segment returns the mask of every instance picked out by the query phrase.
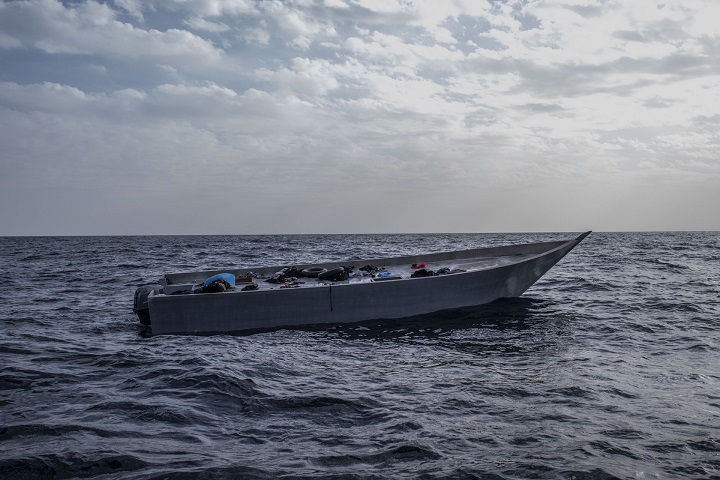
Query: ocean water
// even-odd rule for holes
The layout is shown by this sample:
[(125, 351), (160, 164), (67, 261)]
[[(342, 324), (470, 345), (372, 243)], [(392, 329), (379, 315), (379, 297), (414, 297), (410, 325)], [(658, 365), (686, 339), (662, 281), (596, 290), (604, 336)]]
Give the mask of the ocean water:
[(131, 311), (133, 293), (137, 285), (153, 282), (164, 273), (204, 268), (245, 267), (380, 256), (573, 237), (567, 234), (506, 234), (70, 237), (0, 238), (0, 323), (0, 479), (69, 478), (180, 479), (188, 478), (313, 479), (720, 479), (720, 233), (682, 233), (593, 233), (522, 297), (475, 308), (398, 321), (280, 330), (250, 335), (152, 336), (142, 329)]

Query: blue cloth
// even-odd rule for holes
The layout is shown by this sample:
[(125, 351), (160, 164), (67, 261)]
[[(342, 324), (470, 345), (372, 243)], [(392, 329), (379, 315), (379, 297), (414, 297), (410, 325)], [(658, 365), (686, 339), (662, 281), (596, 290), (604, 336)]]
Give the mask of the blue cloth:
[(203, 286), (207, 286), (217, 280), (221, 279), (227, 282), (231, 286), (235, 286), (236, 280), (234, 275), (229, 273), (221, 273), (210, 277), (204, 281)]

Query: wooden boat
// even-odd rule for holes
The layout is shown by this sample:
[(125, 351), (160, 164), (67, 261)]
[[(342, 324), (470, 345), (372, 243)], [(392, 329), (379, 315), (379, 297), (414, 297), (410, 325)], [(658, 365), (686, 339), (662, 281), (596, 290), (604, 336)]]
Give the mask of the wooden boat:
[(486, 304), (500, 298), (520, 296), (587, 236), (589, 231), (571, 239), (388, 258), (325, 263), (321, 264), (222, 270), (167, 274), (157, 284), (140, 287), (135, 293), (134, 309), (143, 324), (150, 325), (153, 334), (183, 334), (228, 332), (319, 324), (356, 322), (379, 319), (396, 319), (450, 309)]

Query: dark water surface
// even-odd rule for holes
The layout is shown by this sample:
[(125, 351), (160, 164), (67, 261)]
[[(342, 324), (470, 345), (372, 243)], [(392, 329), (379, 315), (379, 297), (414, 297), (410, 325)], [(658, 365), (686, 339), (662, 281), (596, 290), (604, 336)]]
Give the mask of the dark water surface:
[(286, 478), (675, 479), (720, 478), (720, 233), (593, 233), (522, 297), (477, 308), (400, 321), (276, 331), (244, 336), (147, 336), (131, 311), (134, 288), (167, 272), (204, 268), (245, 267), (409, 253), (572, 237), (560, 234), (94, 237), (0, 238), (0, 269), (4, 283), (0, 291), (0, 478)]

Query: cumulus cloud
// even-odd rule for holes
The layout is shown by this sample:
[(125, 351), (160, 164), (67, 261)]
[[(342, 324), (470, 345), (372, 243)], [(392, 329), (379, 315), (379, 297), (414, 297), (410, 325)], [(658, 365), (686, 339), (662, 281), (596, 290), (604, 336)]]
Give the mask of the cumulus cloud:
[(144, 20), (143, 9), (143, 2), (140, 0), (114, 0), (113, 3), (123, 10), (131, 15), (138, 20), (142, 21)]
[(220, 59), (223, 53), (209, 41), (183, 30), (173, 28), (163, 31), (152, 29), (144, 29), (116, 20), (116, 13), (107, 5), (90, 0), (75, 7), (66, 7), (56, 0), (30, 0), (21, 2), (3, 3), (0, 18), (0, 25), (5, 35), (15, 43), (10, 46), (23, 46), (37, 48), (49, 54), (74, 54), (118, 58), (137, 58), (148, 57), (180, 59), (184, 62), (206, 62)]
[(230, 15), (251, 14), (255, 12), (257, 7), (257, 1), (253, 0), (142, 0), (111, 0), (114, 4), (139, 18), (143, 18), (143, 12), (153, 12), (162, 11), (181, 12), (186, 13), (190, 16), (201, 17), (217, 17), (225, 15)]
[(185, 21), (186, 25), (195, 30), (199, 30), (218, 33), (227, 31), (231, 28), (224, 23), (212, 22), (200, 17), (194, 17)]
[[(682, 205), (691, 185), (703, 192), (720, 177), (718, 119), (720, 108), (720, 27), (707, 18), (719, 8), (709, 0), (616, 3), (564, 0), (531, 2), (458, 0), (454, 2), (353, 0), (297, 1), (206, 0), (134, 1), (64, 3), (54, 0), (0, 2), (0, 140), (3, 195), (22, 195), (27, 184), (55, 186), (117, 200), (132, 191), (134, 208), (142, 201), (209, 210), (218, 200), (217, 192), (231, 192), (252, 201), (254, 214), (243, 208), (228, 214), (240, 232), (271, 231), (273, 218), (290, 231), (355, 229), (346, 218), (371, 218), (376, 211), (386, 212), (382, 230), (483, 229), (482, 216), (468, 224), (450, 219), (445, 212), (459, 212), (457, 218), (474, 218), (479, 210), (498, 229), (544, 229), (531, 213), (551, 210), (566, 192), (586, 193), (591, 200), (585, 205), (600, 225), (588, 225), (580, 207), (563, 209), (565, 217), (546, 220), (547, 229), (613, 228), (610, 217), (597, 208), (616, 193), (657, 184), (676, 181), (673, 196)], [(118, 228), (138, 229), (128, 212), (118, 214)], [(228, 221), (218, 213), (202, 225), (204, 230)], [(179, 234), (186, 223), (168, 223), (162, 228)], [(336, 223), (325, 225), (316, 213), (321, 211)]]

